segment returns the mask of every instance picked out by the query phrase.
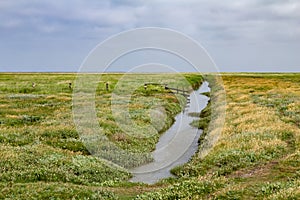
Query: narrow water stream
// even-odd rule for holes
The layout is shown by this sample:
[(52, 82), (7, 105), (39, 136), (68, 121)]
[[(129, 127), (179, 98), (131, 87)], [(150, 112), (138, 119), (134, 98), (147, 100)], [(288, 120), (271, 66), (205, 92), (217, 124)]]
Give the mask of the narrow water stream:
[(186, 106), (183, 112), (179, 113), (175, 118), (174, 124), (160, 137), (159, 141), (156, 145), (156, 149), (152, 153), (154, 161), (145, 165), (134, 168), (129, 171), (133, 174), (133, 178), (129, 181), (134, 182), (142, 182), (151, 184), (156, 182), (161, 179), (174, 176), (169, 171), (176, 166), (186, 163), (194, 154), (198, 148), (198, 140), (202, 132), (202, 130), (193, 127), (189, 125), (196, 118), (188, 115), (188, 113), (195, 112), (201, 112), (206, 106), (208, 102), (209, 98), (205, 96), (200, 94), (201, 93), (210, 91), (210, 89), (207, 82), (204, 82), (200, 88), (196, 91), (192, 92), (189, 97), (190, 101)]

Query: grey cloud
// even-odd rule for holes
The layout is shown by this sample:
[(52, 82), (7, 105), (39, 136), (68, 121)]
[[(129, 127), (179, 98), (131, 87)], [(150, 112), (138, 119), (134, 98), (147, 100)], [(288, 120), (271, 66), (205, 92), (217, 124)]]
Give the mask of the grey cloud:
[[(139, 27), (151, 26), (171, 28), (184, 33), (207, 45), (218, 45), (225, 47), (229, 45), (234, 46), (239, 46), (243, 44), (243, 48), (247, 48), (246, 44), (256, 44), (258, 49), (260, 44), (272, 44), (270, 48), (282, 43), (287, 44), (300, 43), (300, 2), (296, 0), (227, 0), (223, 1), (215, 0), (153, 0), (149, 1), (131, 0), (92, 0), (88, 1), (82, 0), (72, 0), (56, 1), (46, 0), (42, 1), (34, 0), (0, 0), (0, 33), (1, 37), (0, 42), (4, 40), (9, 44), (17, 43), (20, 38), (28, 41), (28, 45), (33, 40), (41, 40), (47, 45), (47, 38), (60, 39), (61, 44), (57, 44), (58, 49), (62, 46), (66, 46), (63, 41), (66, 40), (80, 42), (92, 41), (95, 44), (109, 36), (128, 29)], [(89, 45), (81, 44), (87, 49)], [(245, 61), (240, 60), (239, 63), (245, 63)], [(268, 49), (265, 45), (263, 49)], [(284, 51), (289, 50), (286, 47)], [(220, 53), (216, 53), (217, 57)], [(34, 55), (34, 48), (32, 52)]]
[[(121, 0), (105, 1), (91, 1), (87, 2), (82, 0), (69, 1), (21, 1), (17, 3), (4, 3), (0, 4), (2, 22), (0, 25), (3, 28), (15, 28), (19, 26), (31, 26), (37, 30), (49, 32), (61, 31), (72, 26), (109, 27), (118, 27), (119, 30), (124, 29), (133, 28), (137, 26), (159, 26), (172, 28), (196, 37), (199, 32), (210, 34), (205, 37), (215, 40), (216, 36), (220, 36), (224, 32), (224, 38), (218, 37), (222, 40), (228, 38), (237, 38), (237, 34), (242, 39), (251, 39), (252, 35), (260, 36), (269, 35), (268, 30), (272, 31), (283, 26), (295, 27), (299, 25), (300, 17), (300, 4), (296, 1), (255, 1), (251, 0), (239, 1), (209, 1), (199, 0), (181, 1), (177, 0), (169, 1), (148, 1), (144, 3), (134, 0), (119, 1)], [(282, 29), (278, 37), (291, 36), (290, 30)], [(213, 34), (212, 30), (216, 30), (215, 35)]]

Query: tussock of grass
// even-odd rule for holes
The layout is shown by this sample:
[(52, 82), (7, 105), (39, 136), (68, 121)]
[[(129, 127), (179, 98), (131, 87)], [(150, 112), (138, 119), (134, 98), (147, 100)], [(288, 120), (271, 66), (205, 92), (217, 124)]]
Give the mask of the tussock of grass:
[(30, 145), (19, 147), (4, 146), (0, 146), (1, 152), (1, 157), (0, 170), (1, 168), (0, 178), (1, 182), (20, 183), (28, 183), (41, 181), (50, 182), (61, 182), (88, 185), (92, 184), (93, 185), (109, 180), (123, 180), (128, 178), (129, 174), (122, 172), (116, 170), (108, 167), (95, 157), (89, 156), (77, 155), (73, 153), (55, 149), (42, 145)]
[(87, 199), (96, 200), (101, 199), (105, 200), (118, 199), (116, 195), (111, 192), (99, 189), (91, 189), (87, 187), (76, 185), (69, 184), (55, 183), (38, 182), (36, 183), (30, 183), (6, 184), (0, 183), (0, 191), (1, 189), (0, 198), (3, 199), (45, 199)]

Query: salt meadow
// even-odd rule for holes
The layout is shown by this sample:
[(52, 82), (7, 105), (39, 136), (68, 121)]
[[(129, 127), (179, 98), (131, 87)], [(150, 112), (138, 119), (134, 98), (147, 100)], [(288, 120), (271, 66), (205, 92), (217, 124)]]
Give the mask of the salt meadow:
[[(110, 166), (97, 157), (91, 155), (82, 141), (75, 127), (72, 115), (72, 95), (76, 74), (34, 73), (0, 73), (0, 198), (25, 199), (45, 199), (49, 198), (58, 199), (218, 199), (293, 199), (300, 198), (300, 86), (300, 74), (223, 73), (222, 77), (226, 95), (226, 115), (224, 127), (213, 147), (205, 157), (200, 155), (204, 147), (216, 130), (208, 128), (209, 123), (217, 122), (219, 117), (212, 118), (210, 105), (201, 113), (193, 113), (202, 117), (193, 122), (194, 126), (204, 129), (199, 141), (199, 150), (188, 163), (170, 170), (177, 177), (165, 179), (152, 185), (128, 182), (133, 177), (130, 173)], [(106, 136), (119, 147), (133, 152), (148, 153), (154, 150), (161, 134), (173, 124), (175, 116), (180, 113), (187, 100), (184, 96), (168, 90), (161, 86), (166, 82), (174, 88), (183, 88), (189, 91), (198, 88), (205, 79), (210, 82), (211, 90), (210, 97), (212, 103), (225, 100), (220, 98), (220, 83), (212, 76), (203, 76), (185, 73), (181, 75), (164, 74), (134, 75), (131, 81), (152, 82), (160, 82), (162, 85), (149, 85), (146, 90), (142, 85), (132, 95), (129, 109), (131, 118), (138, 125), (151, 124), (151, 137), (139, 139), (121, 131), (114, 119), (110, 107), (110, 102), (114, 88), (123, 75), (119, 74), (103, 74), (98, 86), (95, 99), (99, 124), (104, 130)], [(165, 111), (166, 117), (162, 128), (160, 123), (152, 123), (148, 111), (151, 106), (151, 97), (159, 100)], [(151, 162), (150, 158), (140, 162)], [(189, 84), (183, 81), (184, 76)], [(108, 81), (109, 89), (105, 89)]]

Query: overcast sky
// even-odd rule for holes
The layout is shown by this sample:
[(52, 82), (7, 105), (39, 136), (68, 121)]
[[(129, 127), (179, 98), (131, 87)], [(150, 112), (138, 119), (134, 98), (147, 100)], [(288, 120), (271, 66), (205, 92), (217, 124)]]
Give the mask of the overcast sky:
[(157, 27), (170, 28), (183, 33), (193, 38), (203, 45), (215, 61), (221, 71), (300, 71), (300, 0), (294, 0), (159, 0), (91, 0), (87, 1), (81, 0), (64, 0), (60, 1), (44, 0), (0, 0), (0, 71), (76, 71), (89, 52), (99, 43), (110, 36), (129, 29), (143, 27)]

